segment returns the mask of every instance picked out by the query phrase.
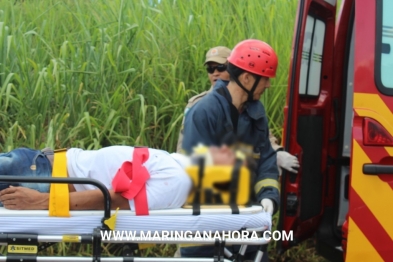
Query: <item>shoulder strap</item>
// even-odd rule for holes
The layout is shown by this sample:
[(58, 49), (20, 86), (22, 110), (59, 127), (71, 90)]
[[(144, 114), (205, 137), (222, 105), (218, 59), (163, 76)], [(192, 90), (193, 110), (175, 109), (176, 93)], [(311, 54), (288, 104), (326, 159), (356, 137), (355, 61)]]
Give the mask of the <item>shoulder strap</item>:
[(230, 107), (230, 111), (231, 121), (233, 126), (233, 130), (236, 136), (237, 132), (238, 122), (239, 117), (239, 113), (235, 106), (232, 103), (228, 96), (225, 92), (224, 88), (218, 88), (217, 91), (219, 94), (226, 98), (229, 103)]
[(205, 166), (205, 159), (201, 157), (201, 158), (198, 159), (199, 163), (198, 164), (199, 169), (198, 170), (198, 183), (196, 187), (196, 190), (193, 203), (193, 215), (200, 215), (200, 203), (203, 179)]
[(230, 189), (230, 205), (232, 210), (232, 214), (239, 214), (239, 209), (236, 202), (237, 202), (237, 196), (239, 181), (240, 170), (243, 164), (243, 161), (240, 159), (236, 159), (233, 170), (232, 171), (231, 181), (229, 191)]

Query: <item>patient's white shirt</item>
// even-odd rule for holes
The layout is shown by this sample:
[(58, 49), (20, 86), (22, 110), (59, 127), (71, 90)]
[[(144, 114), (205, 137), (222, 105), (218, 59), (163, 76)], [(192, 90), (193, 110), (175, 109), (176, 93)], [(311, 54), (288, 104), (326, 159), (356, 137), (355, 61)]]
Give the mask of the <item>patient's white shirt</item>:
[[(191, 189), (191, 180), (180, 163), (171, 156), (168, 152), (161, 150), (149, 148), (149, 158), (144, 164), (150, 175), (150, 179), (146, 183), (146, 187), (149, 210), (158, 209), (177, 208), (182, 206), (185, 202)], [(72, 148), (67, 151), (67, 169), (69, 177), (90, 178), (98, 180), (105, 185), (108, 189), (112, 189), (112, 180), (123, 163), (126, 161), (132, 162), (134, 147), (126, 146), (111, 146), (96, 150), (84, 150), (77, 148)], [(90, 190), (97, 188), (92, 185), (84, 185), (74, 184), (76, 191)], [(131, 210), (135, 212), (134, 201), (129, 201)]]

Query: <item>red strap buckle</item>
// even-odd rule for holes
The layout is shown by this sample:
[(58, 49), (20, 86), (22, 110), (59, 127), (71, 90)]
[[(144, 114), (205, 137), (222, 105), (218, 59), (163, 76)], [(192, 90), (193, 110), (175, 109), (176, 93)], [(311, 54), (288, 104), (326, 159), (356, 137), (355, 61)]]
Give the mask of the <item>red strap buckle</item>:
[(115, 192), (121, 192), (122, 196), (129, 200), (134, 199), (136, 215), (148, 215), (148, 205), (146, 189), (146, 182), (150, 177), (150, 175), (146, 168), (146, 167), (142, 165), (146, 162), (149, 157), (149, 153), (148, 148), (138, 148), (134, 148), (134, 149), (132, 162), (127, 161), (122, 164), (115, 176), (112, 182), (112, 186)]

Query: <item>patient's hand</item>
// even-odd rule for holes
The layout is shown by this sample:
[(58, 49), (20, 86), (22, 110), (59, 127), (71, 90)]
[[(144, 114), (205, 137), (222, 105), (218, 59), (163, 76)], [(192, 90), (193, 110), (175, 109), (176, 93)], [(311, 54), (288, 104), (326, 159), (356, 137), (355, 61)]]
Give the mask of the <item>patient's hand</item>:
[(9, 209), (18, 210), (43, 210), (48, 209), (49, 201), (49, 193), (41, 193), (35, 190), (23, 187), (14, 187), (12, 186), (1, 191), (0, 192), (0, 200), (3, 204), (5, 208)]

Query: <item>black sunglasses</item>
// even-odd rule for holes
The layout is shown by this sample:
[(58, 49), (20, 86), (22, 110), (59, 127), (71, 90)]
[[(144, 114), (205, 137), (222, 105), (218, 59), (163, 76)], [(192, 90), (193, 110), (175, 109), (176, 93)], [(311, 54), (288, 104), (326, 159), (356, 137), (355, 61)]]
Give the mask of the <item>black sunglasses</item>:
[(220, 64), (216, 66), (206, 66), (206, 69), (209, 74), (213, 74), (216, 69), (219, 72), (223, 72), (227, 69), (227, 65), (225, 64)]

